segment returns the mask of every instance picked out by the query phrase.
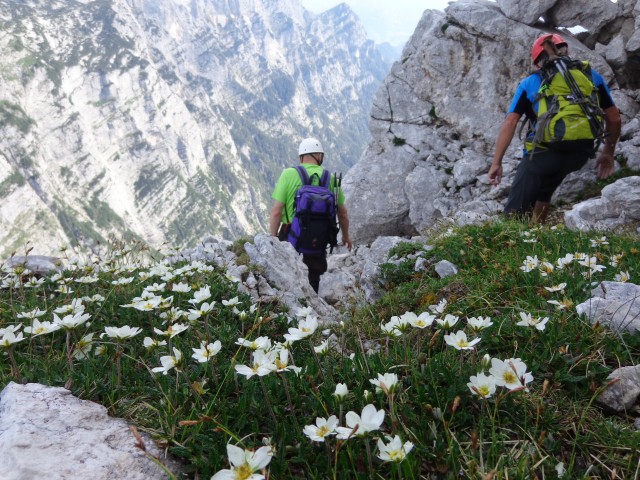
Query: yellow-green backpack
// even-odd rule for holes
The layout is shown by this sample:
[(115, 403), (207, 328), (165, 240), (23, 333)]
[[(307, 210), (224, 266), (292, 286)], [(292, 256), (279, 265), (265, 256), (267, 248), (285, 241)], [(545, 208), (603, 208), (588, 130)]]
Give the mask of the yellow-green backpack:
[(568, 149), (578, 144), (585, 145), (591, 142), (597, 148), (605, 135), (604, 116), (599, 104), (597, 88), (592, 79), (591, 69), (588, 62), (574, 61), (565, 56), (549, 62), (541, 72), (542, 83), (533, 103), (538, 103), (537, 116), (534, 138), (527, 143), (527, 151), (537, 147), (558, 150)]

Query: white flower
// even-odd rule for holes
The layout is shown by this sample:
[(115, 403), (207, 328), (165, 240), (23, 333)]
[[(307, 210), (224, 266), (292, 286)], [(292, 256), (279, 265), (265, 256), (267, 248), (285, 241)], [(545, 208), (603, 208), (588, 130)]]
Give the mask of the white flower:
[(489, 327), (493, 325), (490, 317), (483, 317), (472, 317), (467, 319), (468, 324), (473, 330), (477, 332)]
[(615, 254), (617, 255), (612, 255), (610, 258), (610, 266), (615, 267), (617, 267), (619, 263), (622, 259), (623, 258), (623, 254)]
[(467, 336), (465, 332), (460, 330), (453, 334), (444, 335), (444, 342), (458, 350), (472, 350), (475, 344), (479, 343), (481, 339), (477, 338), (471, 341), (468, 341)]
[(273, 455), (273, 448), (269, 446), (260, 447), (257, 451), (246, 450), (228, 443), (227, 448), (227, 454), (231, 465), (231, 469), (224, 469), (216, 473), (210, 480), (264, 480), (264, 475), (255, 473), (264, 469), (270, 462)]
[(57, 331), (62, 327), (59, 323), (46, 321), (42, 322), (36, 319), (34, 319), (31, 326), (24, 327), (24, 332), (31, 335), (36, 336), (51, 333)]
[(115, 338), (118, 340), (122, 340), (134, 337), (135, 336), (142, 332), (142, 329), (137, 327), (130, 327), (126, 325), (122, 327), (105, 327), (105, 332), (100, 337), (106, 335), (111, 338)]
[(40, 317), (46, 314), (46, 311), (40, 310), (39, 308), (35, 308), (35, 309), (28, 312), (23, 312), (16, 315), (17, 318), (23, 318), (30, 319), (32, 320)]
[(153, 339), (149, 337), (145, 337), (143, 341), (143, 345), (145, 349), (150, 350), (163, 346), (167, 345), (167, 341), (164, 340), (160, 341), (156, 339)]
[(12, 345), (21, 341), (24, 340), (23, 333), (24, 332), (20, 332), (16, 335), (13, 331), (6, 331), (0, 338), (0, 348), (8, 348)]
[(566, 470), (563, 462), (559, 462), (555, 467), (555, 469), (557, 473), (558, 478), (563, 478), (566, 472)]
[(545, 261), (540, 263), (538, 267), (541, 274), (541, 276), (545, 277), (554, 272), (554, 265), (550, 263)]
[(181, 283), (176, 283), (172, 285), (172, 291), (175, 292), (185, 293), (191, 291), (191, 287), (188, 284), (179, 282)]
[(544, 287), (547, 291), (552, 292), (563, 292), (567, 285), (567, 283), (560, 283), (560, 284), (550, 287)]
[(80, 313), (84, 312), (85, 308), (83, 304), (81, 299), (73, 299), (71, 304), (62, 306), (55, 309), (54, 310), (55, 313), (67, 315), (68, 314), (73, 314)]
[(383, 375), (378, 373), (377, 379), (369, 379), (370, 383), (376, 386), (376, 393), (384, 392), (387, 395), (394, 392), (398, 386), (398, 378), (397, 374), (393, 373), (386, 373)]
[(338, 420), (335, 415), (331, 415), (328, 419), (317, 417), (315, 425), (306, 425), (303, 430), (304, 434), (308, 436), (312, 441), (319, 442), (324, 442), (326, 437), (336, 434), (336, 428), (338, 425)]
[(146, 287), (145, 286), (144, 291), (151, 292), (164, 292), (166, 285), (166, 283), (160, 283), (162, 284), (155, 283)]
[(505, 387), (511, 390), (517, 389), (525, 386), (533, 380), (532, 374), (526, 371), (526, 364), (519, 358), (503, 360), (492, 358), (489, 372), (496, 380), (496, 385)]
[(615, 281), (617, 282), (621, 282), (625, 283), (629, 281), (631, 279), (630, 275), (628, 271), (621, 271), (620, 273), (615, 275)]
[(288, 330), (289, 333), (284, 335), (287, 342), (292, 342), (300, 340), (305, 338), (313, 334), (316, 330), (318, 326), (318, 322), (317, 317), (313, 316), (309, 316), (304, 320), (300, 320), (297, 328), (290, 327)]
[(213, 343), (205, 344), (205, 342), (201, 342), (200, 349), (192, 348), (193, 351), (192, 358), (201, 363), (205, 363), (214, 356), (221, 350), (221, 343), (218, 339)]
[(2, 328), (0, 328), (0, 336), (2, 336), (9, 332), (14, 333), (18, 331), (22, 326), (22, 324), (18, 324), (16, 325), (12, 325)]
[(81, 338), (76, 345), (74, 350), (73, 357), (78, 360), (83, 360), (87, 359), (93, 345), (93, 337), (94, 333), (89, 333)]
[(338, 383), (336, 386), (335, 390), (333, 395), (339, 400), (337, 401), (343, 401), (346, 396), (348, 395), (349, 391), (347, 385), (342, 383)]
[(563, 310), (569, 308), (573, 306), (573, 302), (566, 298), (560, 301), (552, 300), (547, 301), (547, 303), (554, 305), (556, 308), (556, 310)]
[(565, 257), (559, 258), (556, 263), (556, 268), (559, 269), (564, 269), (564, 267), (572, 263), (574, 259), (574, 255), (570, 253), (565, 255)]
[(239, 338), (236, 342), (236, 344), (245, 347), (247, 347), (253, 350), (269, 350), (271, 347), (271, 341), (267, 336), (258, 337), (252, 341), (243, 338)]
[(412, 442), (408, 441), (403, 444), (401, 438), (397, 435), (392, 437), (384, 435), (388, 443), (386, 444), (379, 438), (377, 442), (378, 450), (378, 458), (386, 462), (390, 462), (399, 463), (403, 461), (414, 446)]
[(381, 324), (381, 328), (383, 332), (390, 336), (401, 336), (403, 331), (405, 330), (407, 324), (402, 324), (399, 316), (392, 316), (389, 322), (385, 324)]
[(154, 296), (143, 298), (137, 301), (133, 301), (130, 306), (140, 311), (151, 311), (157, 308), (163, 300), (161, 296)]
[(292, 371), (299, 375), (301, 368), (294, 365), (289, 365), (288, 361), (289, 359), (289, 350), (285, 348), (281, 348), (277, 350), (277, 355), (274, 359), (274, 363), (276, 367), (276, 372)]
[(319, 354), (322, 355), (326, 355), (329, 351), (329, 341), (327, 340), (323, 340), (320, 345), (316, 346), (314, 346), (314, 351)]
[(233, 307), (241, 303), (238, 298), (237, 296), (229, 300), (222, 300), (222, 304), (225, 306), (229, 306)]
[[(24, 283), (24, 287), (27, 288), (36, 288), (41, 286), (45, 281), (44, 277), (39, 279), (35, 277), (30, 277), (28, 281)], [(97, 277), (96, 280), (97, 282)]]
[(187, 318), (191, 321), (195, 320), (200, 317), (205, 315), (212, 311), (216, 302), (214, 301), (210, 303), (205, 302), (201, 305), (199, 309), (190, 309)]
[(591, 257), (587, 256), (587, 257), (579, 261), (578, 264), (589, 268), (599, 267), (597, 263), (597, 258), (595, 257)]
[(168, 336), (170, 339), (181, 333), (185, 331), (190, 327), (186, 324), (175, 323), (168, 326), (168, 328), (164, 331), (154, 328), (154, 332), (159, 335), (164, 336)]
[(210, 298), (211, 297), (210, 286), (206, 285), (194, 293), (194, 298), (189, 300), (188, 302), (195, 305), (200, 303)]
[(82, 301), (88, 303), (101, 303), (105, 301), (105, 297), (99, 294), (95, 294), (92, 296), (85, 296), (81, 298)]
[(538, 331), (543, 331), (549, 319), (548, 317), (542, 318), (539, 317), (534, 319), (530, 313), (520, 312), (521, 321), (519, 321), (516, 325), (520, 326), (535, 327)]
[(385, 414), (384, 410), (377, 410), (373, 404), (368, 404), (363, 408), (361, 416), (351, 410), (347, 413), (345, 418), (347, 427), (337, 427), (337, 438), (343, 440), (355, 436), (361, 437), (372, 431), (378, 430), (383, 423)]
[(592, 248), (596, 248), (599, 246), (604, 245), (608, 245), (609, 243), (606, 236), (603, 236), (598, 239), (592, 239), (590, 240), (590, 244)]
[(409, 324), (413, 327), (422, 329), (431, 326), (435, 320), (436, 316), (427, 312), (424, 312), (414, 318), (409, 318)]
[(264, 376), (277, 370), (277, 366), (275, 364), (276, 351), (267, 352), (263, 350), (256, 350), (253, 354), (253, 361), (252, 366), (240, 365), (236, 365), (235, 368), (236, 372), (244, 376), (248, 379), (255, 375)]
[(428, 307), (432, 312), (438, 314), (442, 314), (444, 311), (448, 303), (446, 299), (442, 299), (437, 305), (432, 305)]
[(443, 318), (445, 319), (436, 319), (436, 321), (441, 328), (446, 329), (450, 329), (458, 322), (459, 318), (458, 316), (450, 315), (452, 314), (448, 314)]
[(527, 256), (527, 258), (523, 261), (523, 265), (519, 268), (524, 272), (527, 273), (532, 271), (538, 267), (539, 261), (537, 257), (538, 256)]
[(166, 376), (170, 370), (178, 367), (181, 361), (182, 357), (182, 352), (174, 347), (173, 349), (174, 355), (162, 356), (160, 358), (161, 366), (153, 368), (152, 370), (155, 374), (161, 372)]
[(125, 277), (118, 279), (111, 282), (114, 285), (124, 285), (132, 283), (135, 279), (135, 277)]
[(494, 376), (490, 375), (486, 375), (483, 373), (479, 373), (478, 375), (470, 377), (470, 382), (466, 384), (472, 392), (482, 398), (488, 398), (495, 393), (496, 389), (496, 380)]
[(72, 315), (67, 315), (60, 319), (54, 312), (53, 317), (53, 322), (57, 324), (61, 327), (66, 330), (72, 330), (81, 326), (90, 318), (90, 314), (85, 314), (80, 312)]

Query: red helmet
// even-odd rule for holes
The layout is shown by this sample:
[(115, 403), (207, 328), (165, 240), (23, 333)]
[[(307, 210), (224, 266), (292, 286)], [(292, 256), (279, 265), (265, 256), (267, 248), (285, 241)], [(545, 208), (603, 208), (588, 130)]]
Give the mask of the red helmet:
[(537, 38), (533, 44), (531, 51), (531, 56), (534, 64), (537, 63), (538, 58), (544, 50), (544, 43), (549, 39), (553, 41), (554, 45), (558, 46), (567, 45), (567, 43), (565, 39), (559, 35), (554, 33), (555, 34), (546, 34), (541, 36)]

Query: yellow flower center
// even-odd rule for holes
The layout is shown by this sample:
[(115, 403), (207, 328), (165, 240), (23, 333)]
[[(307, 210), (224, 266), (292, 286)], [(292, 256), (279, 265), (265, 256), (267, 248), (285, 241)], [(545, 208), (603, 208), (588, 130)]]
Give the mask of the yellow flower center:
[(325, 425), (322, 426), (317, 429), (317, 436), (322, 437), (323, 437), (329, 433), (330, 429)]
[(487, 385), (483, 385), (476, 388), (480, 396), (485, 397), (489, 395), (490, 391), (488, 386)]
[(275, 364), (278, 370), (279, 370), (283, 369), (287, 367), (287, 364), (283, 362), (279, 359), (276, 359), (275, 362)]
[(518, 379), (516, 375), (511, 371), (505, 371), (503, 374), (503, 378), (507, 384), (513, 384), (518, 382)]
[(238, 480), (245, 480), (250, 478), (253, 472), (249, 466), (245, 464), (235, 469), (235, 479)]
[(399, 450), (394, 450), (389, 452), (389, 456), (392, 462), (399, 462), (403, 460), (405, 457), (404, 451), (401, 449), (397, 449)]

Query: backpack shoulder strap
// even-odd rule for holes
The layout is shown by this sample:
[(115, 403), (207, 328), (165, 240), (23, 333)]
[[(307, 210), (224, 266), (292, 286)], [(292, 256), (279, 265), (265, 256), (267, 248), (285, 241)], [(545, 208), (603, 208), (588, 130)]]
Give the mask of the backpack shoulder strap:
[(303, 186), (304, 185), (310, 185), (310, 179), (307, 171), (305, 167), (301, 165), (299, 165), (295, 167), (302, 181)]
[(330, 188), (330, 183), (331, 175), (329, 171), (327, 170), (323, 170), (322, 176), (321, 176), (319, 184), (321, 186), (328, 189)]

